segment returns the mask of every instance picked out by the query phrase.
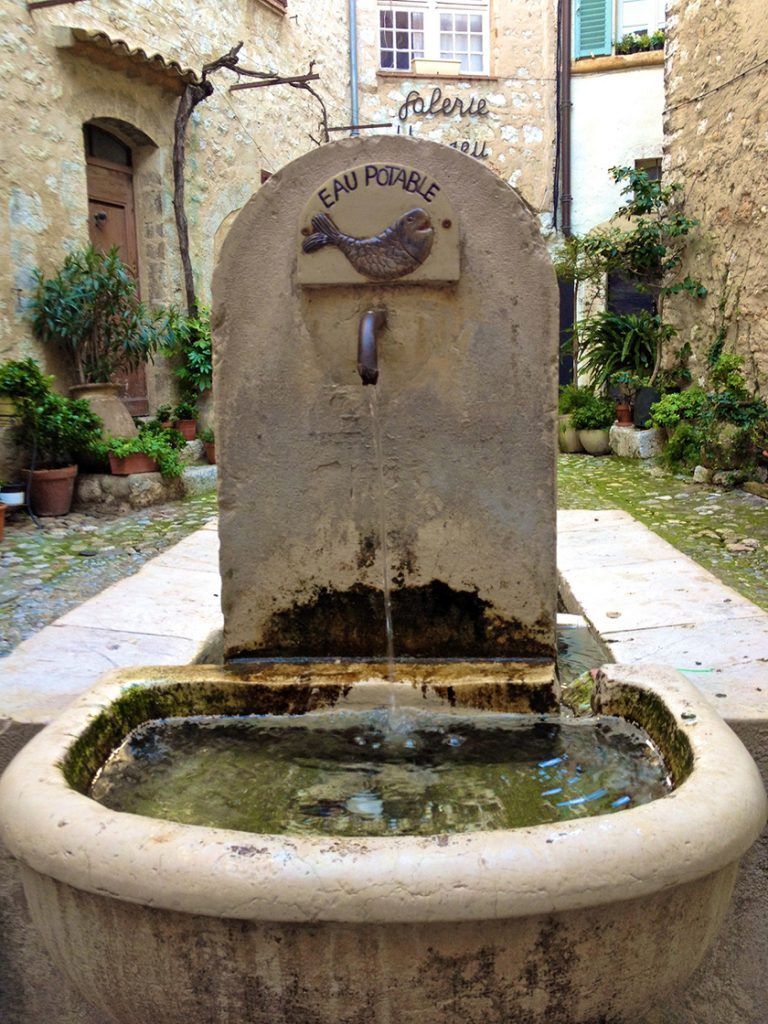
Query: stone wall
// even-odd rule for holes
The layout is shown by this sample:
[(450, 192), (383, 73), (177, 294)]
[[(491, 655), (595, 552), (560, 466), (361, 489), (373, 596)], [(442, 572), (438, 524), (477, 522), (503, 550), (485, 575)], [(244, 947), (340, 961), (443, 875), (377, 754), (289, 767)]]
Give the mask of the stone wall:
[[(62, 387), (68, 383), (62, 366), (33, 339), (24, 313), (36, 266), (53, 273), (69, 249), (86, 243), (88, 210), (82, 125), (95, 119), (133, 146), (141, 295), (152, 304), (183, 304), (181, 269), (173, 215), (171, 148), (180, 81), (141, 60), (73, 41), (67, 27), (106, 32), (110, 38), (196, 70), (244, 39), (240, 62), (248, 67), (303, 74), (314, 57), (322, 79), (316, 84), (327, 103), (332, 124), (349, 122), (346, 6), (335, 0), (291, 0), (290, 13), (281, 14), (265, 0), (238, 0), (230, 4), (171, 0), (161, 5), (131, 0), (70, 5), (28, 13), (24, 0), (7, 0), (0, 9), (0, 74), (4, 96), (3, 132), (8, 143), (0, 200), (7, 215), (0, 217), (0, 359), (33, 356), (58, 375)], [(318, 105), (311, 95), (286, 86), (229, 93), (234, 76), (225, 71), (214, 75), (215, 93), (196, 110), (187, 133), (187, 202), (193, 263), (201, 299), (209, 299), (216, 230), (258, 188), (262, 169), (271, 172), (313, 146), (310, 135), (318, 136)], [(150, 408), (170, 398), (170, 376), (157, 365), (148, 375)]]
[[(415, 137), (451, 144), (469, 143), (469, 153), (485, 154), (481, 157), (501, 178), (517, 189), (536, 211), (544, 228), (551, 228), (556, 131), (555, 77), (557, 38), (557, 0), (533, 0), (490, 4), (490, 75), (452, 79), (380, 71), (379, 67), (378, 0), (358, 0), (360, 51), (361, 120), (366, 123), (392, 122), (393, 127), (384, 131), (396, 132), (398, 127)], [(419, 113), (410, 109), (402, 121), (397, 115), (410, 91), (415, 90), (425, 99), (427, 108), (434, 89), (439, 87), (443, 97), (463, 99), (466, 107), (471, 97), (487, 102), (487, 113), (461, 116), (456, 108), (450, 115)]]
[(768, 395), (768, 252), (765, 245), (768, 215), (764, 184), (768, 147), (768, 76), (764, 64), (768, 24), (768, 8), (763, 0), (698, 0), (694, 3), (675, 0), (668, 7), (664, 177), (683, 182), (688, 213), (701, 221), (698, 241), (692, 246), (684, 270), (705, 283), (710, 296), (700, 305), (684, 298), (670, 301), (669, 312), (681, 331), (681, 339), (693, 343), (695, 376), (703, 372), (706, 352), (720, 323), (719, 305), (725, 305), (730, 350), (745, 356), (747, 376)]

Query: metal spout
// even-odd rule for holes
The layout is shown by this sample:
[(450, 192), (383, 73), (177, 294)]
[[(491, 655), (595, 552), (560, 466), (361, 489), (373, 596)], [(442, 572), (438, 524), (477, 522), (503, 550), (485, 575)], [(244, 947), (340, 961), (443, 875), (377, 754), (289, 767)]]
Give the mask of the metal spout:
[(373, 309), (365, 312), (360, 321), (358, 337), (358, 350), (357, 369), (364, 385), (376, 385), (379, 375), (377, 349), (377, 333), (387, 322), (386, 309)]

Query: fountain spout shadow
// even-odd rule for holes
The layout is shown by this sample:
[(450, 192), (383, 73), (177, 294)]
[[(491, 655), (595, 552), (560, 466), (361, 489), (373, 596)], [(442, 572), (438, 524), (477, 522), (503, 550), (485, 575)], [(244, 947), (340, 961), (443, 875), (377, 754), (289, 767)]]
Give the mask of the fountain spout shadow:
[(387, 321), (387, 314), (385, 309), (370, 309), (363, 314), (359, 325), (357, 369), (364, 385), (376, 385), (379, 377), (377, 344), (378, 334), (381, 328), (385, 326)]

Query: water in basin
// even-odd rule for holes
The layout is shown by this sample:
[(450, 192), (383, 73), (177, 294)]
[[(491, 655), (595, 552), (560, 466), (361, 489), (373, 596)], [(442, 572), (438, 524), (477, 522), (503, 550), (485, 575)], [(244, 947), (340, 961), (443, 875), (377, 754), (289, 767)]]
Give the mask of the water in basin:
[(556, 715), (536, 717), (511, 714), (456, 715), (414, 710), (380, 709), (371, 711), (335, 711), (295, 717), (261, 716), (169, 719), (146, 723), (132, 732), (110, 758), (92, 783), (91, 796), (112, 809), (188, 823), (260, 833), (321, 834), (344, 836), (423, 835), (505, 829), (612, 812), (665, 796), (671, 785), (661, 756), (643, 732), (618, 718), (568, 720)]

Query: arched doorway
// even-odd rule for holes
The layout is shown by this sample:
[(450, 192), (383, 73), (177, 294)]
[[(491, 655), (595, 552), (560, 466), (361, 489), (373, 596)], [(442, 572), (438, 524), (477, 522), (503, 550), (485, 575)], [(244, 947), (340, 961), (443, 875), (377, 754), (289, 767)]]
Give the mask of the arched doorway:
[[(138, 284), (139, 274), (133, 179), (133, 158), (131, 146), (101, 126), (90, 123), (84, 125), (90, 240), (97, 250), (105, 251), (117, 245), (122, 260), (131, 270)], [(145, 366), (140, 366), (136, 370), (124, 375), (119, 381), (122, 385), (121, 397), (133, 415), (146, 415), (149, 410)]]

